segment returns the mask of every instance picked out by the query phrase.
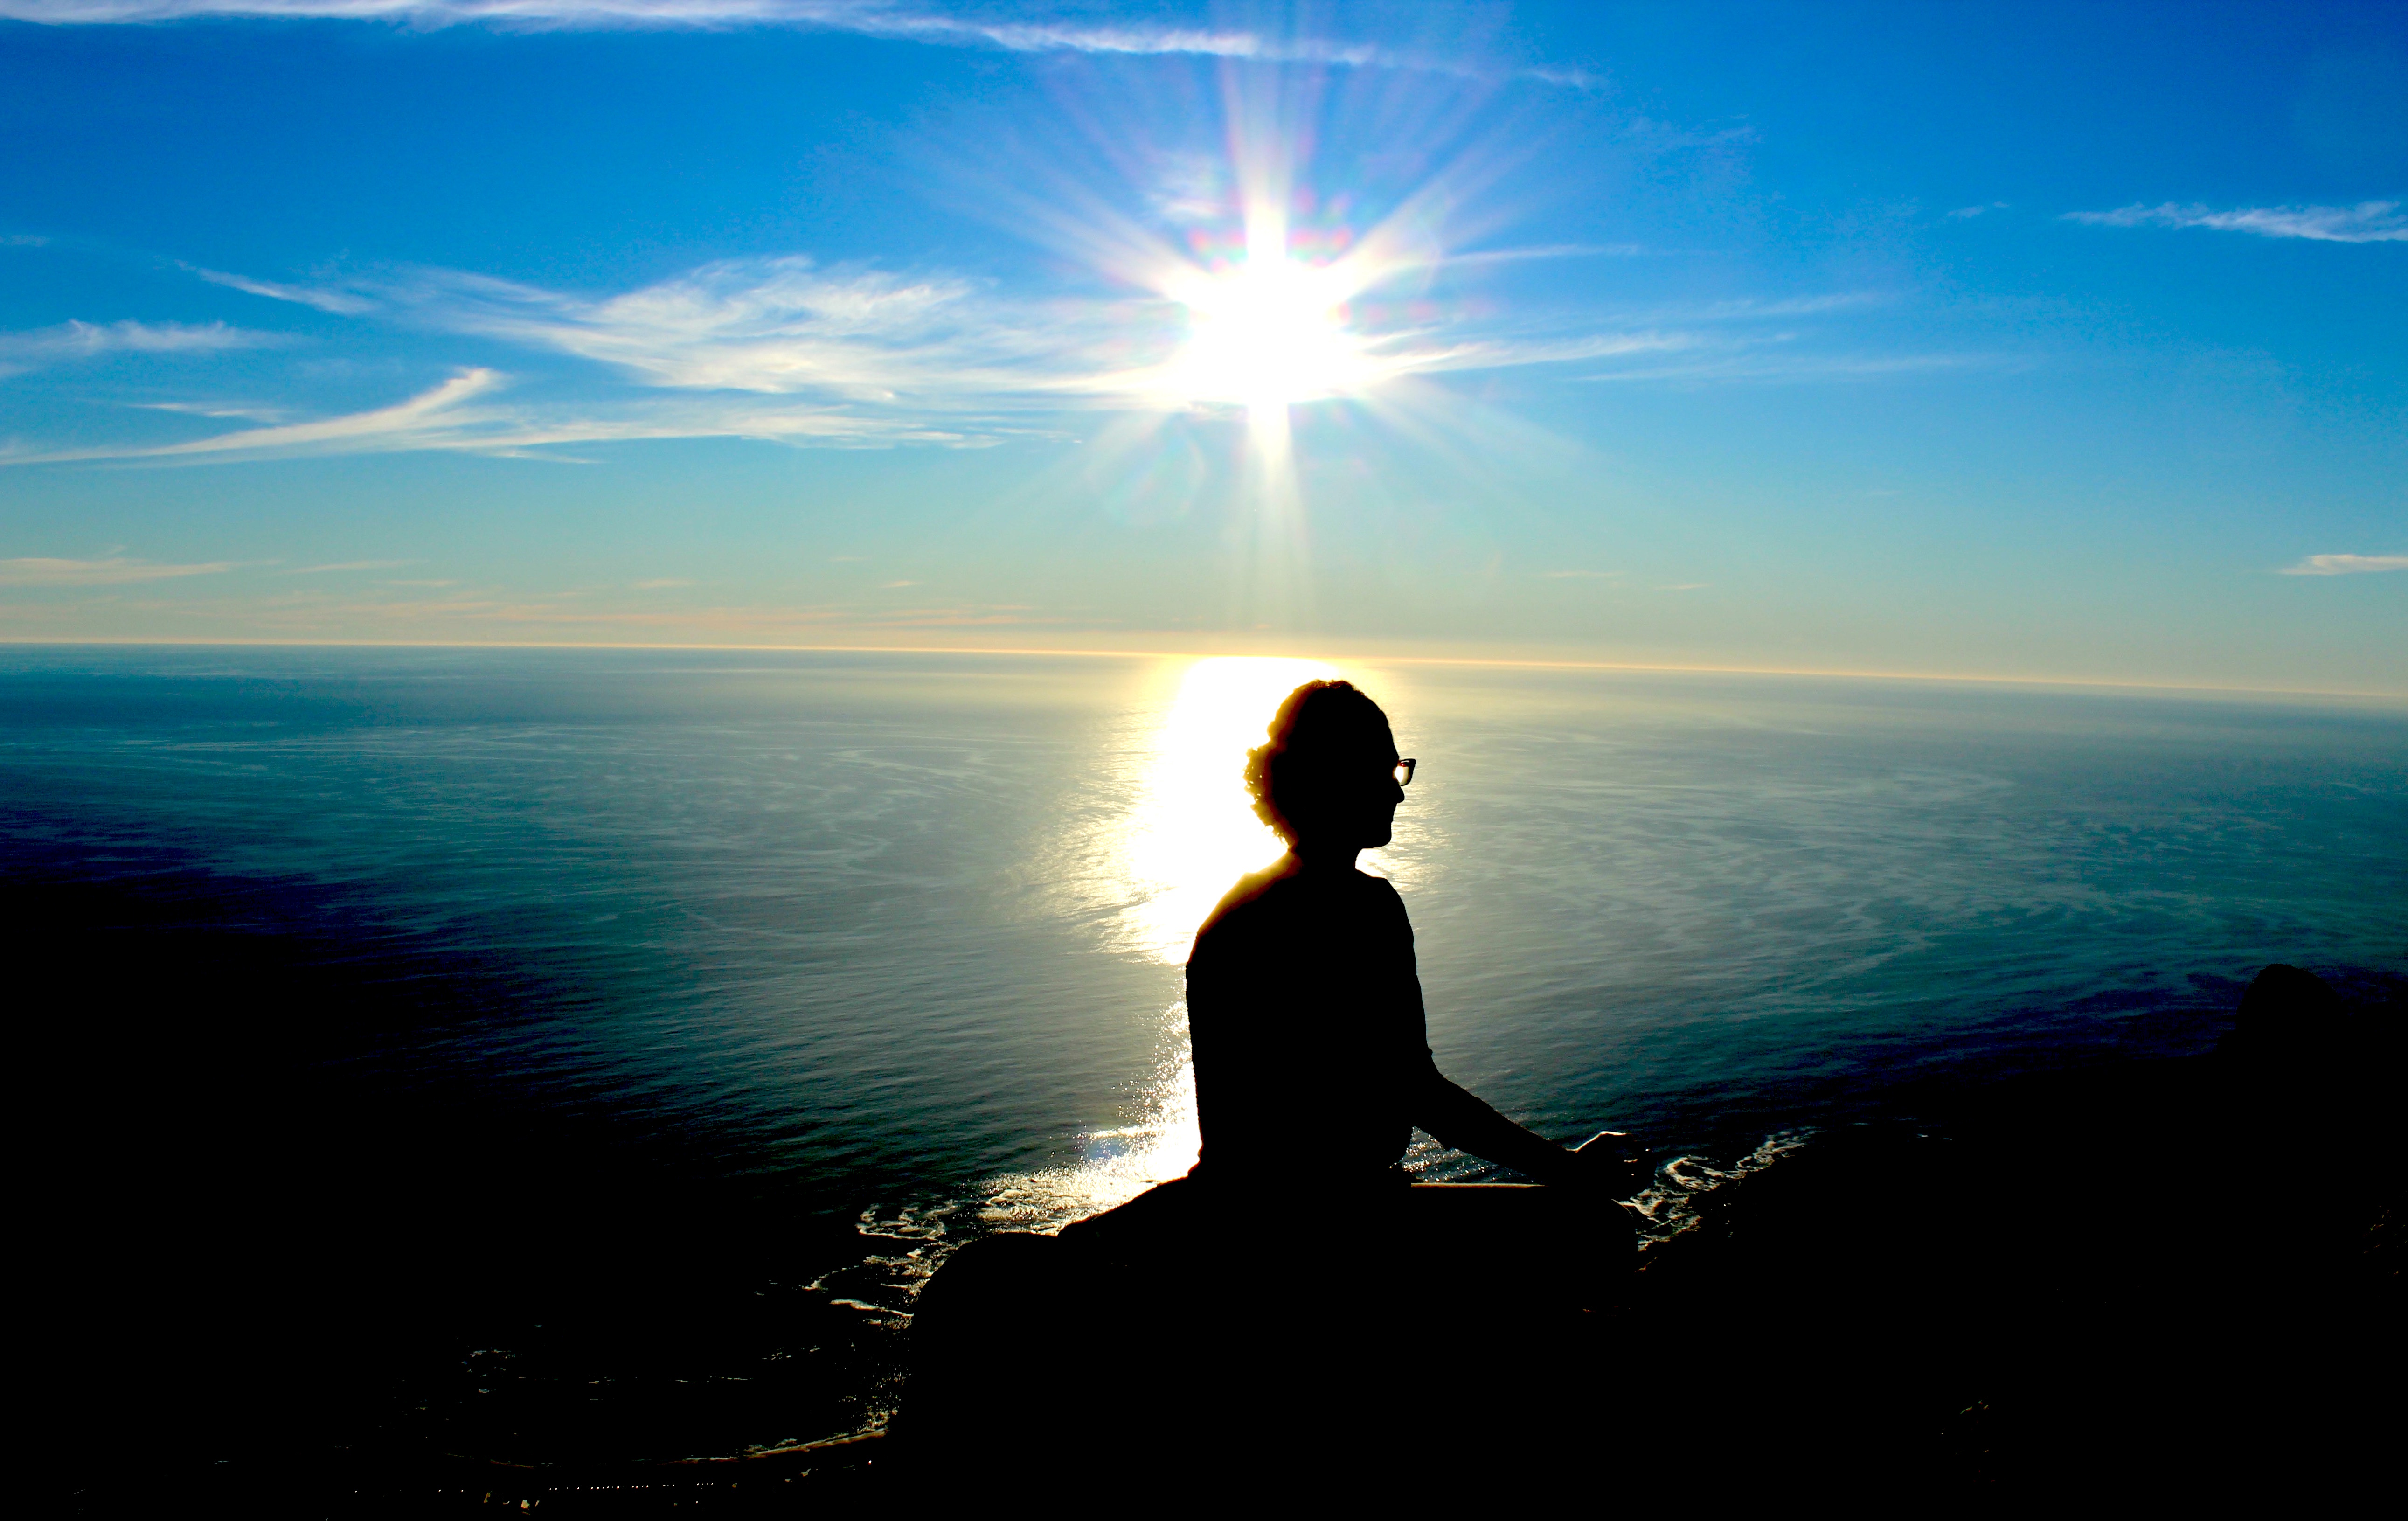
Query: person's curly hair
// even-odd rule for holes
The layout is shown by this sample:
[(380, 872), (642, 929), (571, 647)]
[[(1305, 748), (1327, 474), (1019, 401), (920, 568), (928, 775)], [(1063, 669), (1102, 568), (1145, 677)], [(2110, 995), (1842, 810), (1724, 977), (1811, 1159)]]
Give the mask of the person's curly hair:
[(1249, 751), (1244, 778), (1255, 814), (1292, 847), (1297, 842), (1293, 812), (1320, 781), (1332, 758), (1391, 742), (1389, 720), (1376, 703), (1347, 681), (1314, 680), (1297, 687), (1283, 699), (1268, 727), (1267, 743)]

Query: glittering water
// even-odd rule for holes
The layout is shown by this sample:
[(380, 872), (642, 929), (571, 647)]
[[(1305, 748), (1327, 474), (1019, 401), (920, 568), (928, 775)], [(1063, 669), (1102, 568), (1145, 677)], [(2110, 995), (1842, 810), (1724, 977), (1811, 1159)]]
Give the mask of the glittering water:
[[(638, 653), (17, 650), (0, 656), (0, 850), (20, 880), (226, 885), (211, 911), (253, 930), (332, 936), (334, 958), (450, 969), (478, 991), (348, 1054), (345, 1073), (391, 1069), (434, 1085), (471, 1073), (533, 1130), (593, 1116), (684, 1177), (737, 1185), (746, 1208), (858, 1228), (854, 1253), (795, 1266), (802, 1290), (890, 1326), (947, 1245), (980, 1228), (1052, 1226), (1184, 1169), (1195, 1144), (1178, 969), (1189, 930), (1232, 876), (1274, 851), (1237, 788), (1238, 761), (1281, 692), (1308, 674), (1348, 674), (1383, 701), (1419, 770), (1392, 847), (1367, 863), (1398, 881), (1415, 921), (1434, 1046), (1446, 1071), (1540, 1131), (1572, 1139), (1611, 1124), (1680, 1155), (1655, 1203), (1778, 1154), (1767, 1139), (1871, 1111), (1908, 1076), (2125, 1040), (2194, 1049), (2220, 1026), (2169, 1012), (2229, 1010), (2241, 982), (2266, 961), (2401, 971), (2408, 959), (2408, 714), (2337, 706), (1958, 686), (1426, 665), (979, 656)], [(1444, 1177), (1481, 1171), (1424, 1143), (1412, 1165)]]

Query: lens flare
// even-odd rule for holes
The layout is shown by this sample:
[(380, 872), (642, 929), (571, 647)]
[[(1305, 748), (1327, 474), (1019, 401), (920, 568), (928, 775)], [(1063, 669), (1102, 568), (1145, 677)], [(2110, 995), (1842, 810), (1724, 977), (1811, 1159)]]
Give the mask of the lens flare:
[(1382, 354), (1374, 338), (1353, 326), (1347, 304), (1374, 279), (1374, 269), (1358, 254), (1319, 262), (1298, 257), (1290, 243), (1287, 217), (1276, 204), (1255, 203), (1246, 208), (1244, 254), (1232, 262), (1174, 265), (1158, 281), (1161, 290), (1186, 309), (1187, 339), (1162, 377), (1163, 388), (1184, 405), (1240, 405), (1257, 415), (1302, 403), (1366, 393), (1401, 368), (1396, 358)]
[(1256, 237), (1251, 226), (1247, 257), (1224, 271), (1183, 270), (1168, 283), (1168, 294), (1189, 310), (1189, 337), (1168, 377), (1169, 388), (1191, 402), (1232, 404), (1261, 409), (1346, 395), (1376, 380), (1379, 369), (1361, 337), (1349, 329), (1344, 306), (1354, 292), (1343, 266), (1309, 265), (1292, 257), (1284, 246), (1283, 222), (1265, 215), (1257, 220), (1272, 224), (1272, 236)]

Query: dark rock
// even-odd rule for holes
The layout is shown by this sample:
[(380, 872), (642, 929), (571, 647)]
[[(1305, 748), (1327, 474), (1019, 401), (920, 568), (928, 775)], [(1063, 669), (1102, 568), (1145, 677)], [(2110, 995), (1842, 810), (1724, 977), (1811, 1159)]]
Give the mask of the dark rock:
[(2264, 967), (2244, 991), (2236, 1026), (2222, 1044), (2227, 1055), (2294, 1061), (2327, 1054), (2347, 1022), (2344, 1007), (2333, 988), (2316, 975), (2286, 963)]
[(1490, 1500), (1570, 1487), (1625, 1503), (1839, 1499), (1914, 1504), (2128, 1499), (2331, 1503), (2382, 1483), (2400, 1413), (2401, 1146), (2397, 1094), (2403, 1071), (2396, 987), (2345, 999), (2310, 973), (2276, 966), (2252, 983), (2235, 1036), (2214, 1055), (2140, 1060), (2119, 1055), (1918, 1098), (1920, 1116), (1827, 1131), (1770, 1167), (1704, 1195), (1698, 1227), (1655, 1248), (1610, 1297), (1589, 1302), (1529, 1292), (1549, 1276), (1545, 1241), (1445, 1265), (1391, 1249), (1345, 1259), (1343, 1245), (1302, 1228), (1218, 1250), (1118, 1254), (1034, 1239), (961, 1253), (927, 1291), (922, 1367), (897, 1430), (922, 1464), (1014, 1462), (1016, 1472), (1095, 1472), (1264, 1494), (1320, 1484), (1414, 1500), (1458, 1486)]

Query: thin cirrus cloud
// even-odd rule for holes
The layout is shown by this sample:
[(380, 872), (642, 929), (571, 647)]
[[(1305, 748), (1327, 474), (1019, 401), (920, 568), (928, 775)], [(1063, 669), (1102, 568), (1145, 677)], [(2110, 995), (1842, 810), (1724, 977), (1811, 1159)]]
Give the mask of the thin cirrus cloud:
[(80, 587), (143, 582), (227, 572), (235, 568), (233, 561), (193, 564), (165, 564), (111, 556), (90, 559), (31, 557), (0, 559), (0, 585), (25, 587)]
[(837, 444), (912, 443), (957, 444), (971, 440), (964, 434), (893, 420), (860, 417), (821, 406), (760, 407), (710, 398), (684, 405), (524, 408), (497, 404), (509, 380), (500, 371), (480, 367), (460, 371), (439, 384), (394, 405), (308, 423), (242, 429), (180, 444), (0, 454), (0, 465), (31, 465), (112, 460), (189, 463), (420, 451), (448, 451), (519, 456), (544, 446), (643, 439), (738, 437), (784, 442)]
[[(1033, 302), (998, 298), (983, 282), (937, 274), (908, 278), (868, 269), (824, 269), (803, 255), (719, 261), (651, 286), (609, 297), (587, 298), (461, 272), (427, 270), (363, 289), (401, 321), (598, 362), (654, 388), (816, 395), (880, 409), (931, 411), (1063, 405), (1161, 406), (1164, 365), (1173, 357), (1185, 323), (1176, 302), (1152, 295)], [(1686, 347), (1685, 336), (1653, 332), (1479, 333), (1422, 325), (1366, 336), (1364, 353), (1382, 376), (1552, 364)]]
[(373, 301), (347, 292), (259, 280), (229, 273), (186, 265), (184, 268), (207, 281), (264, 297), (308, 306), (336, 315), (357, 315), (373, 309)]
[(2250, 233), (2258, 236), (2346, 243), (2408, 241), (2408, 219), (2397, 201), (2366, 201), (2351, 207), (2287, 206), (2216, 210), (2201, 205), (2134, 205), (2109, 211), (2065, 213), (2064, 220), (2100, 226), (2193, 228)]
[(71, 320), (52, 327), (0, 334), (0, 375), (14, 374), (44, 366), (116, 352), (165, 353), (209, 352), (273, 346), (290, 341), (287, 336), (236, 328), (220, 321), (205, 324), (149, 323), (130, 320), (103, 324)]
[(965, 397), (1095, 389), (1098, 374), (1112, 367), (1108, 351), (1125, 340), (1129, 314), (1111, 302), (1023, 309), (985, 298), (976, 282), (942, 277), (906, 278), (871, 270), (823, 271), (809, 258), (791, 256), (718, 262), (643, 289), (596, 300), (460, 272), (426, 270), (383, 285), (377, 293), (403, 321), (596, 361), (655, 387), (784, 394), (814, 392), (863, 401), (939, 404)]
[(2347, 553), (2311, 554), (2295, 565), (2281, 568), (2280, 574), (2297, 576), (2329, 576), (2403, 570), (2408, 570), (2408, 555), (2362, 555)]
[(1896, 354), (1785, 352), (1778, 339), (1763, 344), (1735, 341), (1696, 346), (1702, 351), (1690, 357), (1668, 362), (1638, 364), (1579, 376), (1584, 382), (1657, 383), (1676, 385), (1816, 383), (1867, 381), (1920, 374), (2011, 368), (2022, 362), (2012, 354), (1981, 352), (1928, 352)]
[[(240, 429), (191, 442), (0, 455), (0, 465), (126, 458), (170, 462), (425, 450), (517, 453), (552, 445), (715, 436), (832, 445), (982, 444), (1047, 425), (1039, 418), (1068, 409), (1157, 409), (1184, 405), (1164, 388), (1185, 325), (1178, 304), (1155, 294), (1028, 301), (999, 297), (985, 281), (820, 266), (801, 256), (721, 261), (635, 291), (592, 297), (456, 271), (423, 269), (308, 288), (208, 271), (207, 278), (247, 293), (405, 327), (479, 338), (603, 366), (633, 385), (563, 400), (560, 386), (523, 388), (494, 366), (470, 366), (397, 404), (325, 419)], [(1429, 323), (1365, 337), (1365, 351), (1383, 377), (1627, 358), (1689, 348), (1698, 340), (1682, 332), (1526, 330)], [(1775, 303), (1765, 313), (1789, 314), (1806, 308)], [(1736, 313), (1704, 313), (1711, 324)]]
[(83, 450), (12, 457), (8, 464), (115, 458), (200, 458), (223, 454), (287, 454), (438, 447), (442, 440), (484, 421), (466, 404), (501, 384), (502, 377), (488, 368), (463, 371), (432, 390), (391, 407), (308, 423), (255, 427), (173, 445), (144, 448)]
[(1454, 50), (1412, 50), (1327, 36), (1281, 36), (1240, 26), (1187, 26), (1035, 19), (1013, 11), (947, 10), (873, 0), (0, 0), (0, 19), (64, 25), (150, 23), (204, 18), (312, 19), (391, 22), (424, 28), (476, 24), (521, 29), (800, 27), (941, 46), (982, 48), (1013, 52), (1149, 56), (1182, 55), (1408, 70), (1467, 76), (1501, 73), (1540, 82), (1584, 88), (1595, 83), (1584, 71), (1533, 66), (1484, 70)]
[[(360, 290), (406, 321), (609, 364), (651, 386), (785, 393), (817, 392), (869, 402), (998, 406), (1086, 400), (1103, 405), (1159, 405), (1160, 366), (1173, 354), (1184, 323), (1176, 303), (1154, 295), (1036, 303), (997, 299), (981, 282), (939, 275), (908, 279), (872, 270), (824, 270), (802, 255), (717, 262), (649, 287), (603, 299), (577, 297), (484, 277), (435, 269)], [(1850, 291), (1769, 300), (1728, 301), (1603, 323), (1557, 316), (1540, 328), (1431, 323), (1363, 335), (1366, 355), (1384, 377), (1549, 365), (1691, 350), (1753, 348), (1776, 337), (1702, 336), (1695, 327), (1733, 331), (1770, 320), (1827, 317), (1892, 300), (1885, 292)], [(1905, 367), (1963, 365), (1968, 356), (1911, 356)], [(1531, 258), (1598, 250), (1533, 250)]]
[[(1047, 419), (1077, 409), (1182, 409), (1176, 364), (1187, 323), (1181, 303), (1154, 293), (1015, 299), (985, 281), (941, 273), (902, 274), (789, 255), (719, 261), (629, 292), (590, 294), (559, 292), (462, 271), (419, 267), (301, 286), (194, 266), (195, 276), (224, 287), (374, 324), (474, 338), (613, 371), (620, 384), (551, 366), (514, 379), (494, 363), (460, 366), (444, 380), (394, 404), (312, 421), (290, 421), (254, 408), (192, 402), (145, 404), (206, 415), (250, 416), (264, 424), (179, 443), (0, 452), (0, 465), (134, 458), (165, 463), (426, 450), (510, 453), (612, 441), (729, 437), (822, 446), (978, 445), (1059, 426)], [(1850, 377), (1976, 363), (1966, 355), (1837, 356), (1796, 327), (1889, 299), (1879, 292), (1842, 292), (1615, 315), (1555, 314), (1538, 323), (1469, 315), (1360, 317), (1359, 352), (1369, 383), (1418, 375), (1537, 366), (1605, 365), (1585, 379), (1696, 382)], [(36, 336), (31, 350), (236, 347), (276, 339), (220, 323), (205, 328), (72, 325)]]

